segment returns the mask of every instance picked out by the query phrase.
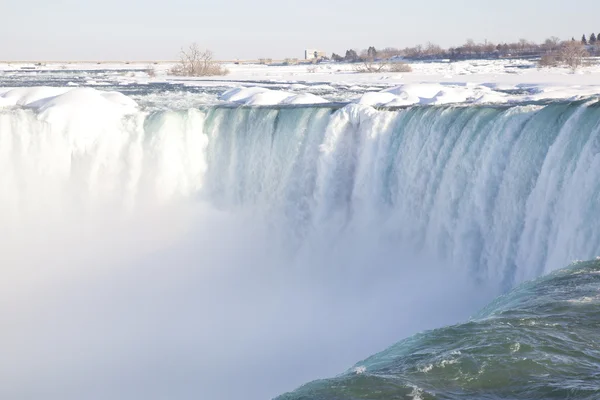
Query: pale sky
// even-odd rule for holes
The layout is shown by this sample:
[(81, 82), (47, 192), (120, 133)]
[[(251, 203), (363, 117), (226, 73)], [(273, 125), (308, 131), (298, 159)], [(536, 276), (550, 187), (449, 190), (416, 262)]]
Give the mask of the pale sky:
[(315, 48), (328, 52), (344, 53), (347, 48), (388, 47), (406, 47), (430, 41), (446, 47), (459, 45), (469, 38), (479, 41), (515, 41), (521, 38), (538, 41), (550, 36), (557, 36), (563, 39), (600, 32), (600, 0), (453, 0), (373, 0), (367, 1), (337, 0), (312, 0), (294, 1), (272, 0), (222, 0), (218, 1), (182, 0), (0, 0), (0, 60), (164, 60), (175, 59), (181, 47), (192, 42), (213, 50), (219, 59), (233, 59), (303, 57), (304, 48)]

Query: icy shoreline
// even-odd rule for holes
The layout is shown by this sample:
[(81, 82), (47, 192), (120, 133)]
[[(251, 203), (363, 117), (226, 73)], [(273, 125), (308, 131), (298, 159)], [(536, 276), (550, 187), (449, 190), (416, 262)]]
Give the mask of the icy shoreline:
[(353, 64), (323, 64), (311, 66), (226, 65), (231, 73), (224, 77), (182, 78), (169, 75), (172, 64), (117, 63), (113, 64), (77, 63), (55, 63), (40, 65), (0, 63), (0, 107), (10, 105), (13, 101), (6, 101), (3, 94), (16, 87), (47, 86), (61, 89), (63, 93), (73, 88), (92, 88), (123, 93), (139, 103), (146, 100), (159, 108), (192, 108), (202, 105), (226, 104), (239, 105), (295, 105), (341, 103), (356, 103), (365, 105), (391, 107), (412, 105), (461, 104), (498, 104), (536, 102), (550, 100), (578, 100), (593, 97), (600, 93), (600, 66), (588, 66), (574, 73), (563, 68), (539, 69), (531, 61), (499, 60), (452, 62), (412, 63), (413, 73), (355, 73)]

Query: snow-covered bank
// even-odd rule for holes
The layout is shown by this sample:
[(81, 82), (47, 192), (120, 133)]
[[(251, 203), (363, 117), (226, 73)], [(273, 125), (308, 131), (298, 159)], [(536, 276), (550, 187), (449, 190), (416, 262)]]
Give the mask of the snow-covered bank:
[(308, 86), (300, 90), (270, 89), (263, 86), (245, 86), (241, 84), (231, 88), (227, 87), (212, 89), (216, 94), (202, 93), (202, 88), (196, 88), (197, 92), (178, 91), (130, 97), (117, 91), (108, 91), (94, 88), (78, 87), (31, 87), (11, 89), (0, 90), (0, 108), (13, 107), (32, 109), (41, 113), (56, 109), (67, 109), (81, 114), (87, 110), (97, 116), (100, 109), (113, 114), (123, 115), (140, 109), (185, 109), (208, 105), (228, 104), (249, 106), (302, 105), (324, 105), (332, 103), (351, 103), (376, 107), (393, 107), (417, 105), (468, 104), (489, 104), (520, 103), (548, 100), (575, 100), (593, 98), (600, 90), (596, 87), (562, 87), (524, 86), (514, 89), (501, 89), (492, 85), (458, 84), (424, 84), (405, 84), (383, 89), (373, 88), (362, 93), (355, 91), (349, 93), (353, 95), (340, 101), (344, 88), (333, 89), (327, 94), (321, 94), (318, 89), (313, 93), (314, 87)]
[(90, 88), (84, 88), (36, 87), (26, 87), (4, 91), (0, 96), (2, 106), (20, 106), (33, 109), (37, 111), (44, 111), (52, 107), (71, 106), (87, 107), (94, 108), (97, 112), (106, 107), (116, 107), (126, 109), (136, 109), (137, 103), (121, 93), (117, 92), (112, 92), (100, 91)]
[(574, 73), (563, 68), (539, 69), (531, 61), (499, 60), (478, 60), (451, 63), (447, 62), (412, 63), (413, 73), (356, 73), (352, 64), (332, 64), (284, 66), (250, 65), (226, 65), (232, 73), (223, 77), (182, 78), (168, 75), (172, 64), (167, 63), (151, 64), (48, 64), (41, 66), (30, 66), (23, 64), (0, 64), (0, 106), (22, 105), (2, 93), (19, 86), (53, 86), (59, 89), (45, 89), (47, 93), (66, 93), (70, 88), (89, 87), (128, 94), (141, 105), (160, 109), (177, 108), (193, 108), (206, 104), (229, 103), (239, 105), (265, 106), (280, 104), (321, 104), (330, 102), (357, 103), (374, 106), (400, 106), (418, 104), (442, 104), (459, 103), (488, 104), (511, 103), (561, 99), (574, 100), (596, 96), (600, 91), (600, 66), (588, 66)]

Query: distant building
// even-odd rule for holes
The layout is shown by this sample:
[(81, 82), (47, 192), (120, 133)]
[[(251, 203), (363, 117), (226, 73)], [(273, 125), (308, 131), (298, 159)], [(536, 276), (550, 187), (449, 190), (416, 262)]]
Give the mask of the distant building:
[(326, 57), (326, 53), (325, 52), (314, 49), (306, 49), (305, 52), (305, 60), (311, 60), (318, 59)]

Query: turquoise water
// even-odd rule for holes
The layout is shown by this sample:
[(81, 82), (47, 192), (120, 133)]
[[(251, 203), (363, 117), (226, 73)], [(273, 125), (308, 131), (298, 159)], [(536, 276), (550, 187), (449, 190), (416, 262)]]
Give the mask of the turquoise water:
[(497, 299), (468, 322), (419, 334), (398, 343), (384, 351), (356, 364), (353, 368), (338, 377), (313, 382), (277, 398), (283, 400), (425, 399), (582, 399), (597, 400), (600, 395), (600, 261), (582, 262), (532, 282), (525, 283), (508, 294)]

